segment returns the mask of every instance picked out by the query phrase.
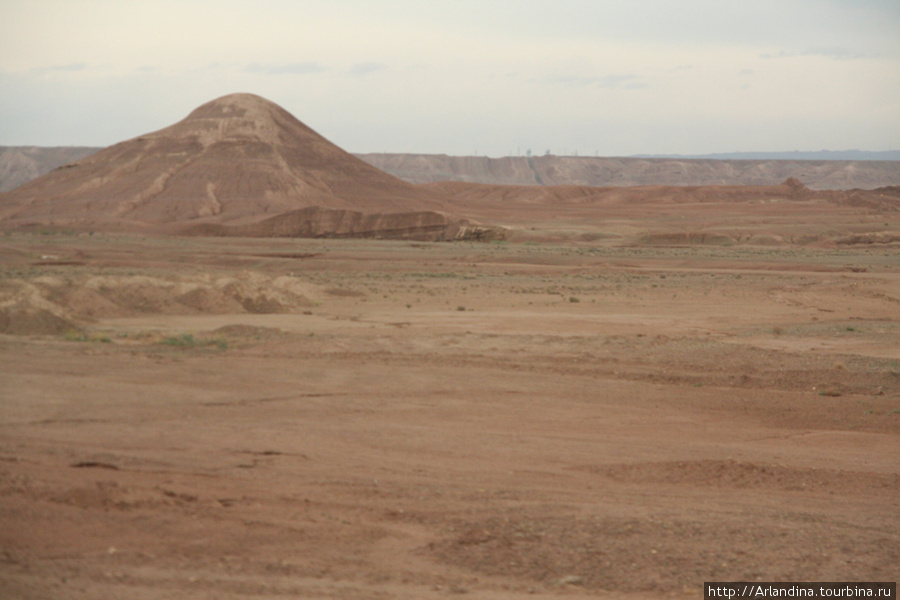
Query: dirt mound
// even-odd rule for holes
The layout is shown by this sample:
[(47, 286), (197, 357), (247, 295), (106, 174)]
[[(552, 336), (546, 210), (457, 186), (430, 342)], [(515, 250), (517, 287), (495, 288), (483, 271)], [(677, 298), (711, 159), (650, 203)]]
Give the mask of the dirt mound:
[(314, 205), (334, 209), (374, 212), (404, 212), (442, 209), (434, 194), (388, 175), (335, 146), (275, 104), (252, 94), (233, 94), (202, 105), (183, 120), (167, 128), (116, 144), (98, 153), (58, 169), (0, 197), (0, 218), (16, 226), (31, 223), (82, 228), (144, 228), (189, 221), (218, 223), (236, 221), (247, 222)]
[(79, 330), (74, 318), (67, 310), (44, 297), (41, 285), (13, 280), (4, 282), (0, 289), (0, 333), (23, 335), (61, 334)]
[(59, 335), (71, 331), (77, 331), (81, 328), (74, 322), (48, 310), (37, 308), (25, 304), (0, 307), (0, 333), (19, 335)]
[(316, 286), (290, 276), (270, 277), (250, 272), (243, 272), (233, 276), (190, 276), (165, 279), (146, 276), (85, 276), (74, 278), (41, 277), (29, 281), (14, 279), (6, 281), (0, 289), (0, 332), (12, 334), (60, 334), (81, 329), (79, 323), (98, 319), (153, 314), (186, 314), (291, 313), (315, 305), (319, 292)]
[(357, 238), (394, 239), (406, 239), (422, 241), (444, 241), (461, 239), (485, 241), (505, 238), (503, 228), (479, 226), (466, 220), (431, 211), (365, 214), (358, 211), (324, 209), (320, 207), (311, 207), (286, 213), (249, 225), (230, 225), (212, 224), (192, 226), (183, 231), (188, 235), (201, 235), (255, 237)]

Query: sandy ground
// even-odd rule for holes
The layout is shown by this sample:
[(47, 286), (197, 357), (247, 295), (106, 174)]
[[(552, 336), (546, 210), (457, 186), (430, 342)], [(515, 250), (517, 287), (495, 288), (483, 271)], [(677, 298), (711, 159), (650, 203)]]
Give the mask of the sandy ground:
[(705, 580), (897, 580), (900, 555), (900, 269), (896, 248), (630, 247), (542, 244), (156, 238), (6, 233), (0, 240), (0, 291), (25, 331), (0, 336), (0, 597), (14, 599), (344, 598), (413, 599), (466, 595), (479, 598), (697, 598)]

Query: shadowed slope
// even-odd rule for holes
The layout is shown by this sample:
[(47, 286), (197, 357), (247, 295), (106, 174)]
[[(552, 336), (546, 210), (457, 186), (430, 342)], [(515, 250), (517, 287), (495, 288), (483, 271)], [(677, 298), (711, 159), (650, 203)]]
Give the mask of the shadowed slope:
[(384, 173), (338, 148), (275, 104), (252, 94), (234, 94), (203, 104), (183, 120), (167, 128), (116, 144), (94, 155), (58, 169), (0, 197), (0, 218), (18, 224), (35, 223), (72, 226), (140, 226), (179, 225), (187, 222), (244, 223), (311, 206), (368, 213), (383, 213), (439, 210), (441, 206), (434, 194)]

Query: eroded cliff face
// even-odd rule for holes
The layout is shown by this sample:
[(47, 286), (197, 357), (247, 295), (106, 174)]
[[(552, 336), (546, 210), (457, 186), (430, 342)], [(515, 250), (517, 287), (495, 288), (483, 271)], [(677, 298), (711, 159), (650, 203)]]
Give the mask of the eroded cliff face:
[(792, 177), (812, 189), (869, 189), (900, 184), (900, 161), (768, 160), (734, 160), (549, 156), (492, 158), (480, 156), (460, 156), (409, 154), (358, 154), (359, 158), (380, 169), (412, 183), (430, 183), (440, 181), (453, 181), (505, 185), (643, 186), (648, 185), (777, 185)]

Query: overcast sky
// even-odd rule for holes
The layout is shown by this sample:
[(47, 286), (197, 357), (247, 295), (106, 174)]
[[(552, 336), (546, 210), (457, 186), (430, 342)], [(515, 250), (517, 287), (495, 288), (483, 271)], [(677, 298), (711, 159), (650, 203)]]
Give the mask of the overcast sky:
[(202, 103), (232, 92), (254, 92), (275, 102), (348, 151), (507, 155), (518, 153), (604, 155), (843, 149), (883, 150), (900, 148), (900, 0), (0, 0), (0, 145), (107, 145), (173, 124)]

